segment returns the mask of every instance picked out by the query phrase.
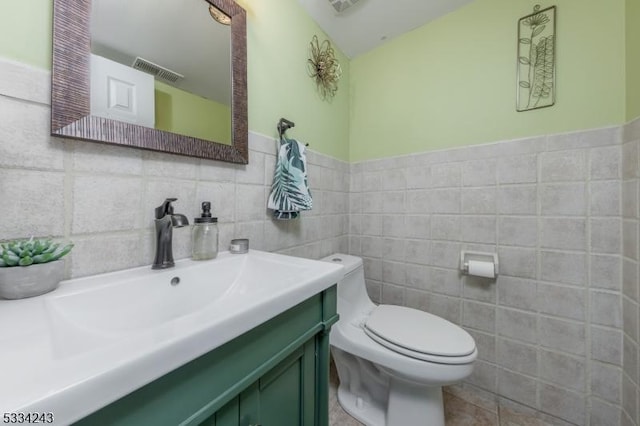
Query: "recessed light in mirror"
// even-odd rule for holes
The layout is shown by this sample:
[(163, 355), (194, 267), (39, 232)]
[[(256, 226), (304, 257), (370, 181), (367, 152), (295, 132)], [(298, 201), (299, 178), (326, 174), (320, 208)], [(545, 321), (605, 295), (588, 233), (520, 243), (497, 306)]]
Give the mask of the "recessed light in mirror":
[(209, 11), (214, 20), (221, 24), (226, 25), (230, 25), (231, 23), (231, 18), (225, 14), (213, 5), (209, 5)]

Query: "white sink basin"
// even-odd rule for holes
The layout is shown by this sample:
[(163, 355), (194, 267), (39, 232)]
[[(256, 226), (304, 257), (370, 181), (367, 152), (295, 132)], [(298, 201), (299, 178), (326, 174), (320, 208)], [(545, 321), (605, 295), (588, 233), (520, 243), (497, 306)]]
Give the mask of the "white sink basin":
[(55, 412), (56, 424), (69, 424), (153, 380), (244, 333), (336, 283), (343, 275), (342, 266), (328, 263), (256, 251), (241, 255), (222, 253), (215, 260), (200, 262), (185, 260), (176, 262), (176, 267), (159, 271), (146, 267), (66, 281), (54, 292), (38, 297), (15, 301), (0, 301), (0, 365), (4, 365), (0, 389), (0, 412)]
[(64, 286), (62, 290), (51, 295), (45, 300), (55, 329), (71, 324), (86, 331), (128, 333), (159, 326), (169, 321), (207, 309), (213, 310), (215, 305), (249, 304), (263, 298), (266, 294), (286, 288), (305, 278), (309, 265), (297, 264), (291, 258), (274, 255), (267, 256), (252, 251), (249, 255), (233, 256), (229, 255), (213, 262), (181, 264), (176, 268), (160, 271), (149, 271), (145, 269), (128, 278), (106, 282), (101, 285), (88, 286), (81, 282)]

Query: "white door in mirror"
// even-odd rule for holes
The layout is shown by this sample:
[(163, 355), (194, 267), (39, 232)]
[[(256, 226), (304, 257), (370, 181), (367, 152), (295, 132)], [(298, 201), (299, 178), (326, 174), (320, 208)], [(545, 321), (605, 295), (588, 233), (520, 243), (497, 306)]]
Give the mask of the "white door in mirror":
[(155, 104), (154, 77), (149, 74), (142, 72), (103, 57), (91, 54), (91, 115), (98, 116), (154, 128), (155, 124)]

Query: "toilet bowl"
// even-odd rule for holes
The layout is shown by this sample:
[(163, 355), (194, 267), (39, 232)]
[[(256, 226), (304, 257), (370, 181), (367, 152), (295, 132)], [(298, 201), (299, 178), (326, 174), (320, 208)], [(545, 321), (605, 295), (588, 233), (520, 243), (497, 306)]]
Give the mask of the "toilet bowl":
[(415, 309), (392, 305), (374, 305), (366, 291), (362, 258), (341, 254), (334, 254), (321, 260), (342, 264), (345, 268), (345, 276), (338, 284), (337, 311), (341, 318), (332, 328), (330, 338), (331, 350), (339, 377), (338, 400), (345, 411), (368, 426), (444, 426), (444, 413), (442, 397), (442, 386), (460, 382), (472, 373), (477, 351), (473, 338), (460, 327), (440, 317)]

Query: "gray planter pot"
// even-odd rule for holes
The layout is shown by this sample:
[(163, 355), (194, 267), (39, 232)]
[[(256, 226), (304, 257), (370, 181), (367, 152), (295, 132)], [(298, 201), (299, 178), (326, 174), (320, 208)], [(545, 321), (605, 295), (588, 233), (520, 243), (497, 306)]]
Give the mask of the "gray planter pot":
[(36, 264), (25, 267), (18, 266), (12, 267), (0, 267), (0, 298), (11, 299), (19, 299), (36, 296), (49, 292), (57, 288), (64, 275), (64, 260), (57, 260), (57, 261), (41, 264)]

